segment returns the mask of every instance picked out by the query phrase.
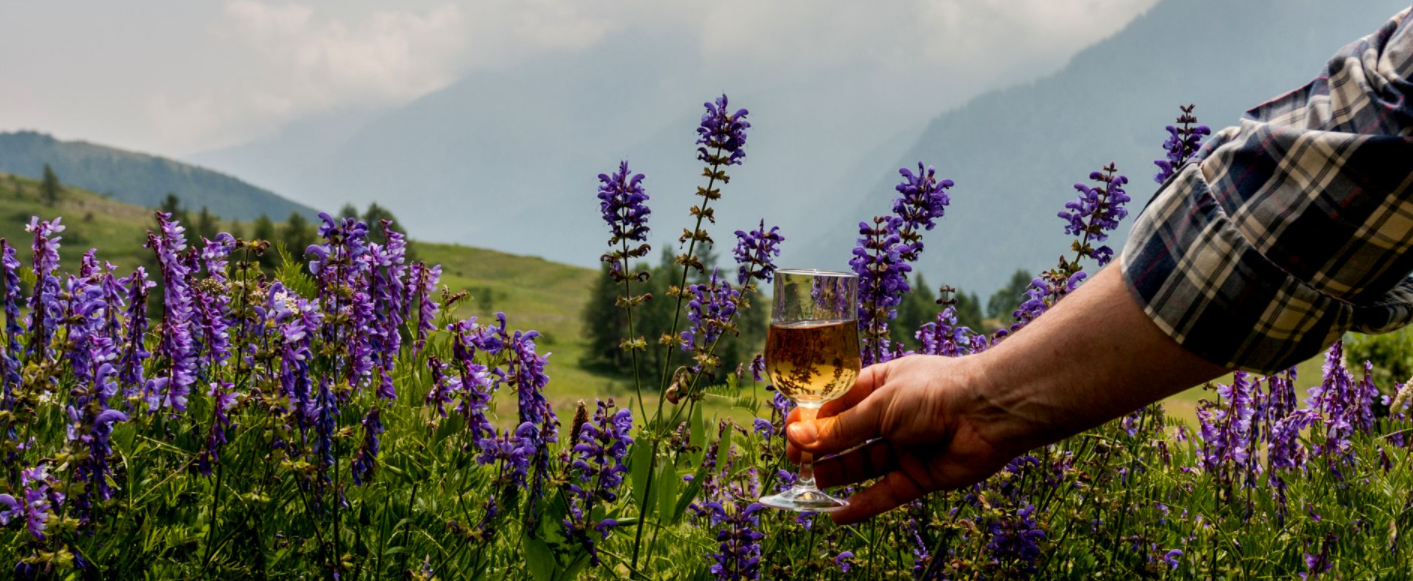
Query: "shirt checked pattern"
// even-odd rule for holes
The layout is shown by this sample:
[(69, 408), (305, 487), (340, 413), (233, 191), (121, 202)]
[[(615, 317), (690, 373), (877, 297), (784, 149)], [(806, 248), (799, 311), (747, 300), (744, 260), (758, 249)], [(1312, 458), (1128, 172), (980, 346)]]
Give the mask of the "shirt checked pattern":
[(1275, 372), (1314, 356), (1348, 331), (1375, 333), (1398, 329), (1413, 320), (1413, 161), (1413, 19), (1408, 8), (1372, 35), (1344, 47), (1330, 60), (1322, 75), (1303, 87), (1248, 111), (1239, 124), (1216, 133), (1195, 157), (1166, 182), (1138, 218), (1119, 261), (1126, 282), (1146, 314), (1166, 333), (1187, 349), (1217, 364), (1259, 372)]

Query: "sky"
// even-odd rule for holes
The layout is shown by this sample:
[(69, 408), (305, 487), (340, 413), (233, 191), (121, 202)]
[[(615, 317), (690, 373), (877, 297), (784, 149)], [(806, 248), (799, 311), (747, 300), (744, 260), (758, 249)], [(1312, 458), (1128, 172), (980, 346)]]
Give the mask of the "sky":
[[(906, 0), (882, 2), (827, 0), (720, 0), (712, 2), (645, 0), (475, 0), (460, 2), (408, 0), (395, 3), (364, 0), (287, 2), (242, 0), (220, 2), (163, 0), (77, 1), (9, 2), (0, 5), (0, 130), (31, 129), (149, 153), (179, 157), (254, 141), (297, 121), (328, 112), (392, 110), (475, 72), (503, 70), (544, 57), (588, 50), (626, 31), (645, 30), (688, 42), (704, 74), (738, 76), (744, 86), (766, 87), (834, 69), (870, 69), (893, 81), (874, 90), (894, 94), (883, 101), (922, 121), (987, 90), (1023, 83), (1057, 70), (1076, 52), (1116, 32), (1157, 0)], [(831, 103), (823, 93), (818, 115), (848, 115), (854, 102)]]

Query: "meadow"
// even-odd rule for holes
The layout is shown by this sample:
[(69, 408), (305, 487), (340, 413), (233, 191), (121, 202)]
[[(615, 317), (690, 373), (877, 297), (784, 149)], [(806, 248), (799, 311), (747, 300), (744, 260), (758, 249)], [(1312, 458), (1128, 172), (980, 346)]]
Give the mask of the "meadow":
[[(1266, 378), (1236, 373), (1203, 392), (1185, 422), (1156, 405), (1015, 460), (983, 483), (931, 496), (856, 526), (836, 526), (824, 515), (771, 511), (755, 501), (794, 479), (780, 436), (791, 402), (766, 388), (759, 361), (717, 383), (715, 348), (743, 310), (763, 308), (783, 235), (766, 224), (717, 227), (711, 207), (730, 192), (730, 168), (745, 163), (749, 113), (721, 98), (708, 102), (697, 135), (703, 182), (693, 208), (649, 210), (649, 194), (626, 162), (599, 175), (608, 267), (622, 287), (624, 317), (649, 300), (675, 302), (679, 323), (664, 337), (627, 337), (628, 354), (661, 349), (669, 363), (625, 381), (580, 370), (579, 310), (594, 271), (459, 246), (408, 242), (391, 224), (325, 216), (310, 247), (284, 250), (224, 234), (190, 244), (178, 222), (75, 190), (54, 209), (5, 191), (10, 222), (0, 226), (0, 298), (6, 319), (0, 364), (1, 557), (19, 578), (428, 579), (1115, 579), (1403, 578), (1413, 509), (1408, 451), (1410, 390), (1398, 383), (1377, 384), (1364, 361), (1347, 361), (1338, 343), (1317, 363)], [(888, 326), (928, 230), (942, 226), (950, 197), (967, 191), (921, 164), (902, 170), (895, 203), (861, 225), (852, 267), (861, 279), (859, 319), (863, 358), (874, 362), (909, 356), (966, 357), (1020, 332), (1082, 283), (1084, 271), (1107, 262), (1106, 234), (1126, 213), (1128, 180), (1110, 166), (1093, 173), (1063, 214), (1075, 252), (1035, 280), (1012, 323), (994, 334), (960, 327), (946, 304), (919, 330), (916, 354), (889, 340)], [(677, 284), (664, 296), (636, 295), (634, 261), (648, 254), (649, 217), (683, 227)], [(1183, 165), (1204, 134), (1181, 118), (1161, 150), (1170, 168)], [(685, 284), (700, 265), (694, 250), (714, 235), (736, 264)], [(257, 264), (264, 252), (289, 256), (267, 272)]]

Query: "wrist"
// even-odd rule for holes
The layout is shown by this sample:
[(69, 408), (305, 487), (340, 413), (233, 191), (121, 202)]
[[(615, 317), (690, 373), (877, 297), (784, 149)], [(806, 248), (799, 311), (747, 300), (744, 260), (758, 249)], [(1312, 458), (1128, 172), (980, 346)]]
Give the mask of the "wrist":
[(1013, 457), (1050, 442), (1050, 428), (1041, 404), (1033, 395), (1033, 385), (1007, 378), (1010, 365), (990, 351), (961, 358), (958, 376), (964, 395), (964, 420), (975, 427), (979, 435), (1000, 453)]

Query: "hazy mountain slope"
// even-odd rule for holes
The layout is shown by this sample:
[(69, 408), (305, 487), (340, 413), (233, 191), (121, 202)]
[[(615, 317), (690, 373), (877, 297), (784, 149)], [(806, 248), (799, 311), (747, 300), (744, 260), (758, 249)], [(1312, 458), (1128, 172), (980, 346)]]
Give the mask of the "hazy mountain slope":
[(239, 176), (243, 179), (262, 184), (293, 199), (303, 199), (301, 178), (310, 166), (326, 158), (369, 124), (387, 113), (384, 108), (338, 110), (317, 113), (290, 123), (267, 135), (238, 145), (182, 156), (183, 161)]
[(0, 171), (37, 179), (42, 177), (44, 164), (50, 165), (63, 183), (99, 192), (121, 201), (141, 206), (156, 207), (169, 192), (178, 195), (186, 207), (194, 211), (204, 207), (223, 218), (249, 220), (263, 213), (281, 220), (292, 212), (299, 212), (313, 218), (316, 211), (228, 175), (165, 158), (79, 141), (61, 141), (45, 134), (23, 131), (11, 133), (0, 133)]
[[(1339, 47), (1374, 31), (1407, 4), (1407, 0), (1340, 1), (1336, 0), (1165, 0), (1118, 34), (1083, 51), (1061, 72), (1034, 83), (988, 94), (936, 118), (892, 167), (926, 161), (957, 183), (947, 217), (927, 238), (927, 248), (920, 265), (929, 280), (984, 292), (999, 287), (1017, 266), (1037, 270), (1052, 266), (1060, 252), (1068, 248), (1057, 213), (1074, 192), (1071, 185), (1111, 160), (1130, 178), (1135, 213), (1155, 191), (1153, 163), (1180, 104), (1196, 103), (1199, 119), (1215, 128), (1233, 124), (1244, 110), (1308, 82)], [(887, 211), (897, 177), (879, 167), (875, 185), (843, 214), (831, 213), (833, 227), (806, 246), (810, 262), (823, 262), (847, 255), (854, 242), (857, 221)], [(1111, 244), (1122, 244), (1131, 217)]]
[[(745, 83), (735, 71), (705, 68), (694, 46), (680, 39), (660, 38), (652, 31), (627, 31), (585, 51), (546, 58), (501, 71), (477, 73), (368, 123), (327, 155), (299, 167), (281, 155), (263, 155), (272, 162), (239, 174), (281, 184), (280, 190), (318, 207), (335, 207), (348, 199), (361, 206), (373, 201), (389, 206), (419, 236), (538, 255), (584, 266), (597, 261), (607, 236), (595, 200), (596, 176), (627, 158), (635, 170), (646, 173), (653, 211), (654, 244), (669, 244), (686, 225), (695, 187), (702, 181), (694, 143), (702, 102), (727, 90), (733, 106), (750, 108), (752, 123), (746, 165), (731, 170), (732, 180), (717, 208), (717, 237), (728, 244), (733, 231), (767, 218), (799, 244), (824, 224), (818, 208), (839, 208), (857, 188), (824, 188), (848, 177), (875, 176), (858, 170), (861, 157), (886, 167), (920, 132), (923, 125), (904, 121), (885, 104), (898, 92), (880, 80), (884, 72), (858, 69), (819, 71), (800, 79)], [(276, 139), (193, 157), (217, 167), (235, 169), (257, 149), (288, 150), (289, 139)], [(828, 110), (818, 95), (847, 90), (853, 101), (877, 105), (845, 111)], [(280, 179), (298, 173), (288, 187)], [(760, 87), (753, 92), (739, 89), (746, 84)]]

